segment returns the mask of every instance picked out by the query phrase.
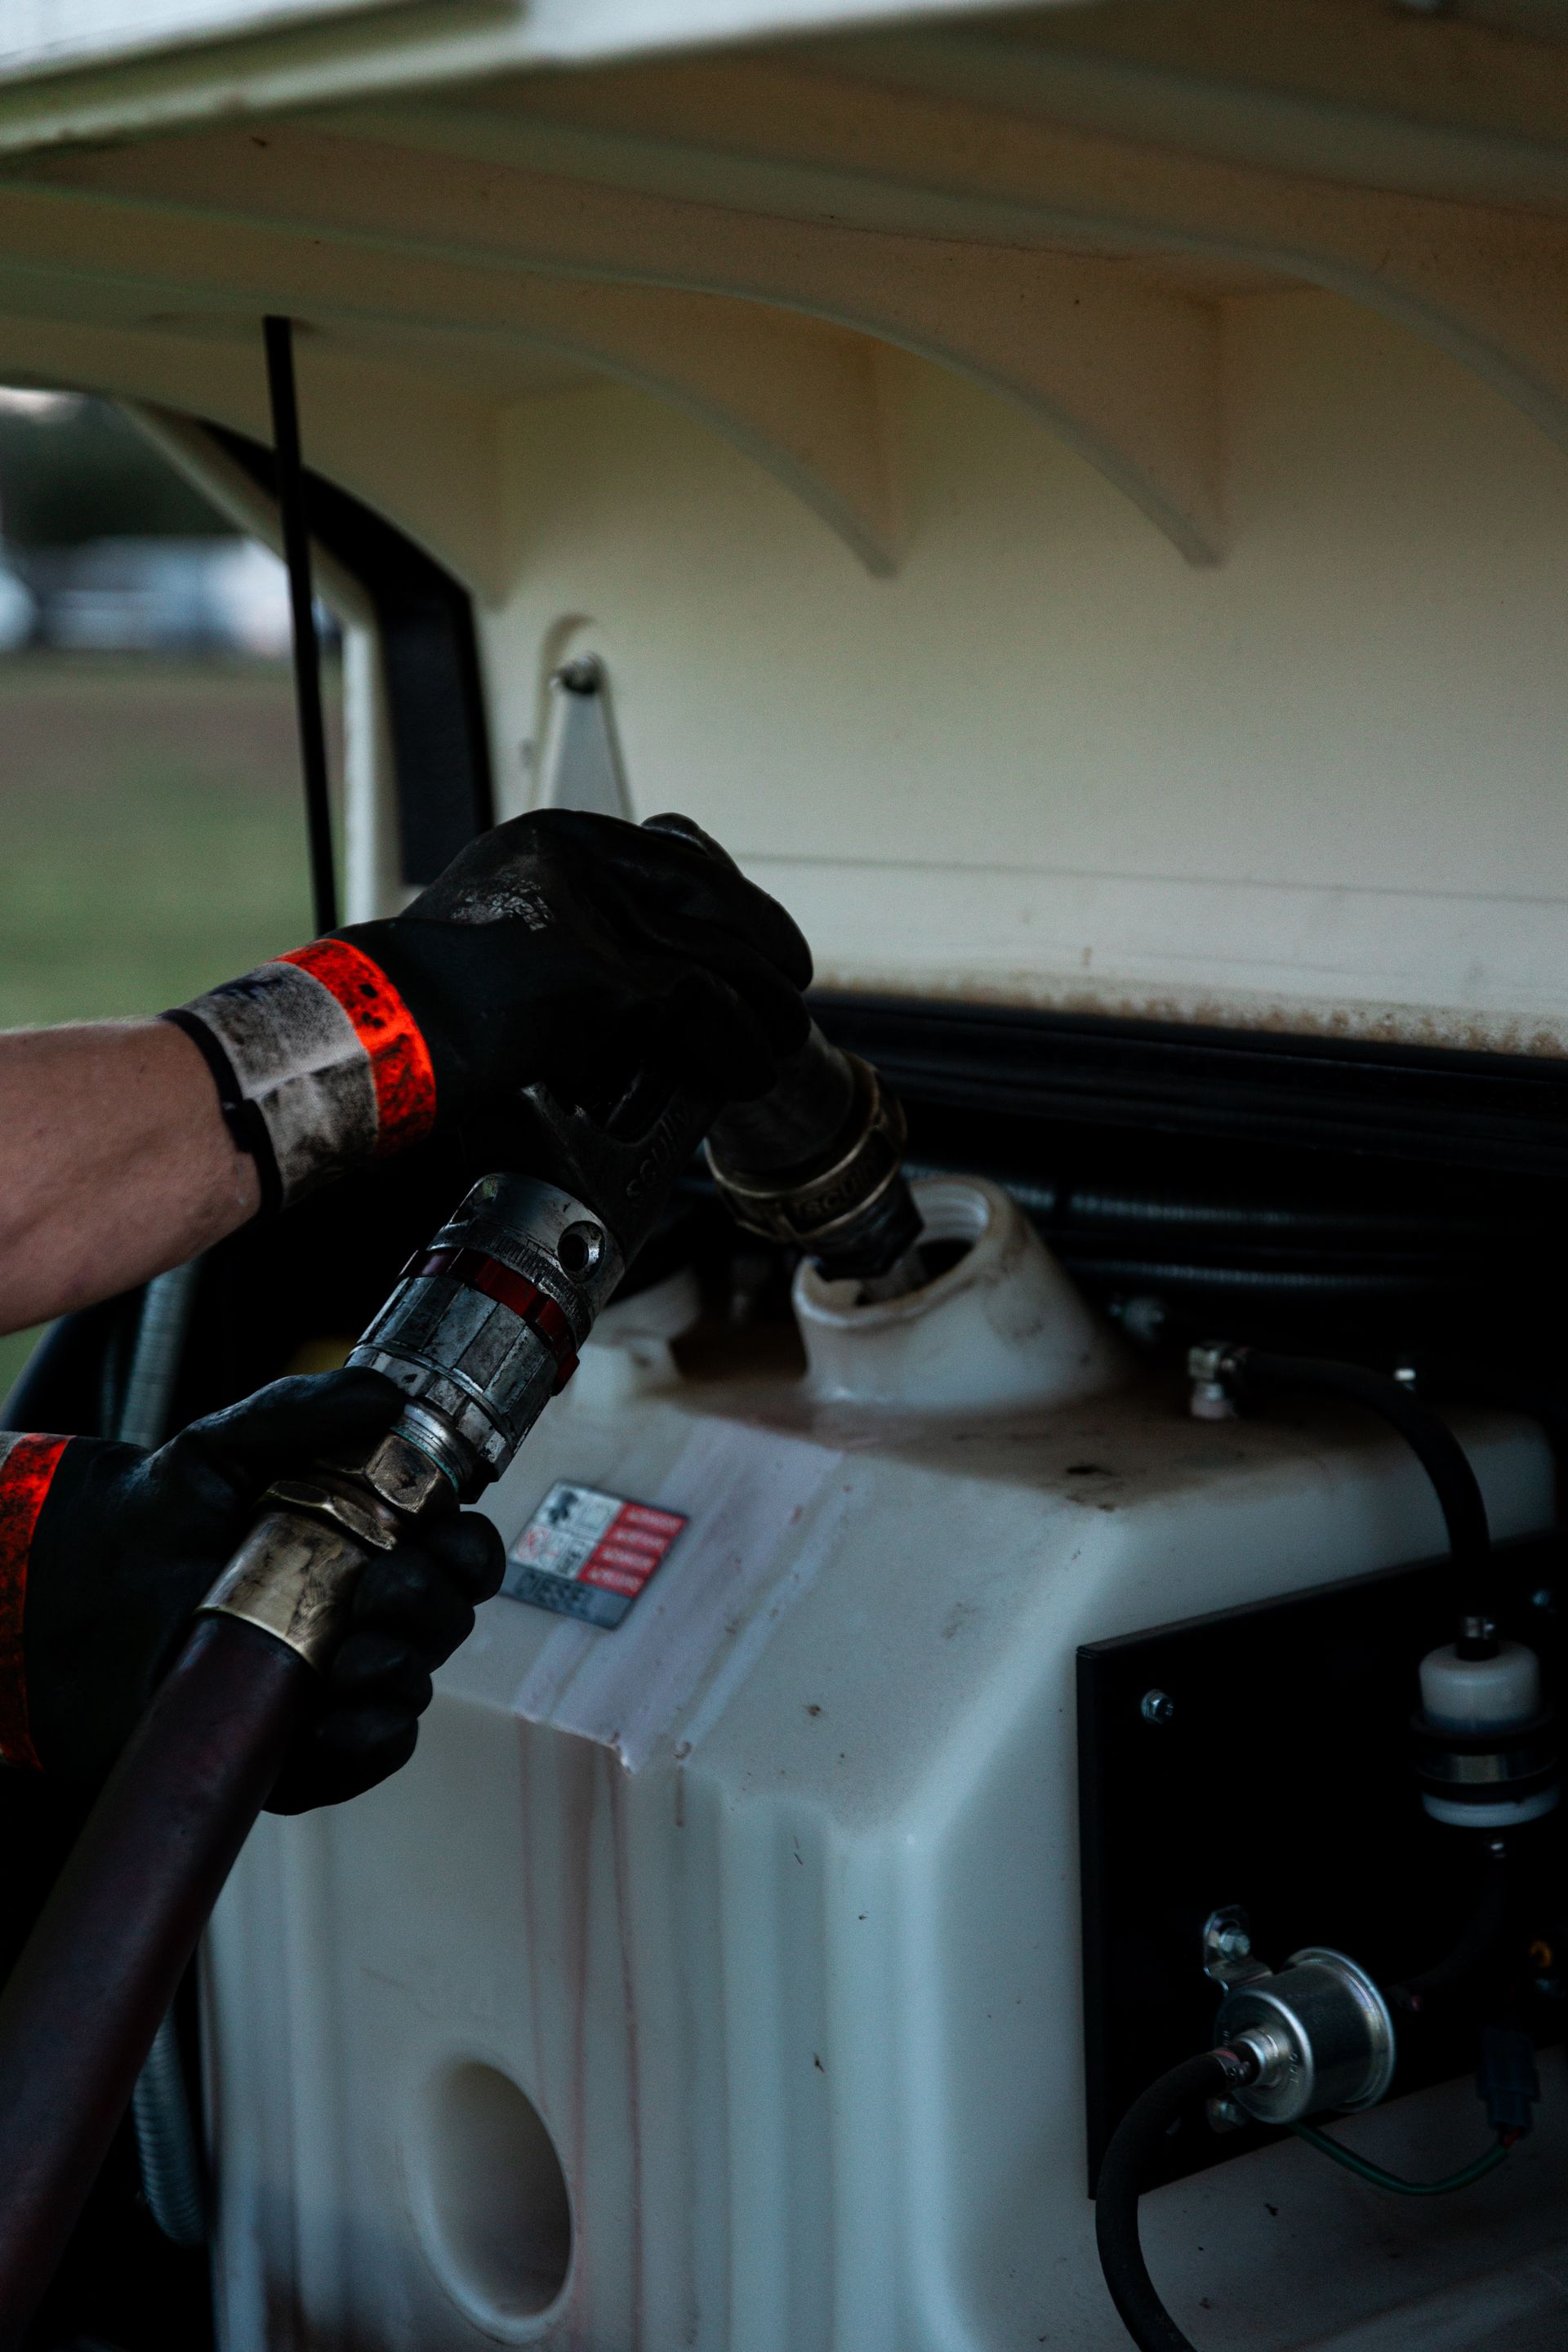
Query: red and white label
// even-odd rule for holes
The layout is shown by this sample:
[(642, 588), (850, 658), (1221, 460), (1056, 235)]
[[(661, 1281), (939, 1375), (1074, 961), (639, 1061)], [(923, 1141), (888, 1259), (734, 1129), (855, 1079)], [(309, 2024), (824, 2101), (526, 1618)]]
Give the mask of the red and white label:
[(576, 1485), (559, 1481), (548, 1493), (511, 1549), (502, 1591), (510, 1597), (607, 1628), (619, 1624), (688, 1523), (684, 1516)]

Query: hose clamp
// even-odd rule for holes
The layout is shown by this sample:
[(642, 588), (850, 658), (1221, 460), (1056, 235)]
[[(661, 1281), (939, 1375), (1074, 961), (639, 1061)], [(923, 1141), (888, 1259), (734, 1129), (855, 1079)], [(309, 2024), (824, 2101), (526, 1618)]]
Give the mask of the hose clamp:
[(266, 1493), (262, 1516), (202, 1602), (200, 1612), (237, 1617), (282, 1642), (315, 1668), (323, 1667), (341, 1633), (355, 1584), (369, 1557), (394, 1549), (409, 1524), (432, 1506), (447, 1507), (451, 1483), (437, 1463), (410, 1444), (396, 1427), (377, 1442), (363, 1464), (324, 1468), (306, 1476), (279, 1480)]
[(198, 1614), (221, 1614), (240, 1619), (284, 1643), (317, 1670), (324, 1667), (339, 1636), (357, 1578), (371, 1549), (364, 1536), (336, 1518), (318, 1516), (302, 1508), (280, 1507), (265, 1510), (202, 1603)]
[(705, 1149), (715, 1185), (726, 1207), (743, 1228), (775, 1242), (814, 1255), (827, 1250), (862, 1222), (868, 1222), (900, 1176), (908, 1132), (900, 1098), (883, 1087), (875, 1069), (857, 1055), (845, 1055), (856, 1082), (852, 1111), (840, 1133), (851, 1136), (847, 1147), (839, 1143), (826, 1165), (761, 1175), (724, 1166), (710, 1140)]

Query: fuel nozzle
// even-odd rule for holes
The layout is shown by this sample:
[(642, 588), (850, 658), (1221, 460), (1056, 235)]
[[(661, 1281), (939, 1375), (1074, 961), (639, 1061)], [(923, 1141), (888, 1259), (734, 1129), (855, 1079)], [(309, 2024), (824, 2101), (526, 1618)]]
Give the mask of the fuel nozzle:
[[(804, 1043), (783, 1065), (766, 1095), (727, 1108), (709, 1129), (705, 1150), (721, 1199), (742, 1228), (804, 1254), (826, 1278), (858, 1280), (866, 1298), (890, 1299), (921, 1286), (926, 1278), (919, 1250), (921, 1222), (902, 1168), (906, 1127), (901, 1106), (868, 1063), (831, 1045), (814, 1022)], [(691, 821), (676, 814), (646, 819), (652, 829), (675, 833), (728, 866), (727, 854)]]
[(885, 1300), (918, 1287), (926, 1279), (919, 1247), (921, 1219), (902, 1167), (906, 1129), (901, 1106), (871, 1066), (831, 1045), (814, 1023), (804, 1045), (784, 1065), (768, 1095), (728, 1108), (715, 1122), (707, 1139), (707, 1155), (720, 1197), (743, 1228), (802, 1252), (828, 1279), (856, 1279), (868, 1297)]

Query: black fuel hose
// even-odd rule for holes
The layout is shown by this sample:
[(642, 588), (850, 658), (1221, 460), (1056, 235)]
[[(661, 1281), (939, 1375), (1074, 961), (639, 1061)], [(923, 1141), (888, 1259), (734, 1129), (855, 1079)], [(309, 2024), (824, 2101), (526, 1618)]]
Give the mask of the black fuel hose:
[(1219, 2048), (1188, 2059), (1157, 2079), (1128, 2109), (1113, 2135), (1102, 2160), (1096, 2194), (1096, 2240), (1104, 2279), (1120, 2317), (1142, 2352), (1196, 2352), (1191, 2342), (1173, 2320), (1155, 2290), (1143, 2256), (1138, 2228), (1139, 2201), (1155, 2149), (1171, 2126), (1197, 2101), (1220, 2095), (1257, 2075), (1257, 2060), (1247, 2049)]
[[(1157, 2145), (1193, 2104), (1258, 2078), (1256, 2054), (1245, 2044), (1215, 2049), (1184, 2061), (1156, 2080), (1123, 2116), (1102, 2160), (1097, 2192), (1096, 2237), (1103, 2275), (1118, 2313), (1140, 2352), (1197, 2352), (1158, 2296), (1144, 2260), (1138, 2230), (1139, 2201)], [(1372, 2185), (1389, 2193), (1419, 2198), (1443, 2195), (1467, 2188), (1500, 2167), (1521, 2133), (1504, 2130), (1480, 2158), (1437, 2180), (1414, 2181), (1387, 2171), (1303, 2121), (1289, 2126), (1300, 2138)]]
[(30, 2320), (99, 2171), (158, 2030), (239, 1848), (270, 1791), (309, 1695), (311, 1670), (288, 1644), (232, 1616), (201, 1617), (103, 1789), (6, 1985), (0, 2011), (0, 2352), (20, 2352)]
[(1415, 1453), (1435, 1490), (1446, 1526), (1461, 1619), (1489, 1624), (1494, 1607), (1491, 1570), (1491, 1538), (1483, 1494), (1467, 1452), (1444, 1420), (1396, 1380), (1359, 1364), (1240, 1347), (1225, 1349), (1219, 1373), (1226, 1387), (1244, 1403), (1252, 1394), (1316, 1393), (1363, 1407), (1384, 1420)]

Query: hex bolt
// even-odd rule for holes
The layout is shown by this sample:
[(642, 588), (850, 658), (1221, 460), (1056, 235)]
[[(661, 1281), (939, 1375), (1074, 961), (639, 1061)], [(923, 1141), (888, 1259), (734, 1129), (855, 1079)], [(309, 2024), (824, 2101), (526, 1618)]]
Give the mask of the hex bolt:
[(1143, 1694), (1140, 1706), (1140, 1712), (1146, 1722), (1161, 1726), (1168, 1725), (1174, 1717), (1175, 1703), (1172, 1696), (1161, 1690), (1152, 1689)]
[(1205, 2101), (1205, 2115), (1210, 2128), (1216, 2133), (1228, 2133), (1243, 2128), (1247, 2121), (1247, 2116), (1236, 2101), (1228, 2097), (1211, 2097)]
[(1538, 1612), (1546, 1612), (1553, 1609), (1555, 1597), (1553, 1589), (1550, 1586), (1542, 1586), (1531, 1594), (1531, 1606)]
[(1250, 1934), (1237, 1922), (1227, 1922), (1214, 1933), (1212, 1941), (1215, 1953), (1218, 1958), (1228, 1960), (1249, 1957), (1252, 1949)]

